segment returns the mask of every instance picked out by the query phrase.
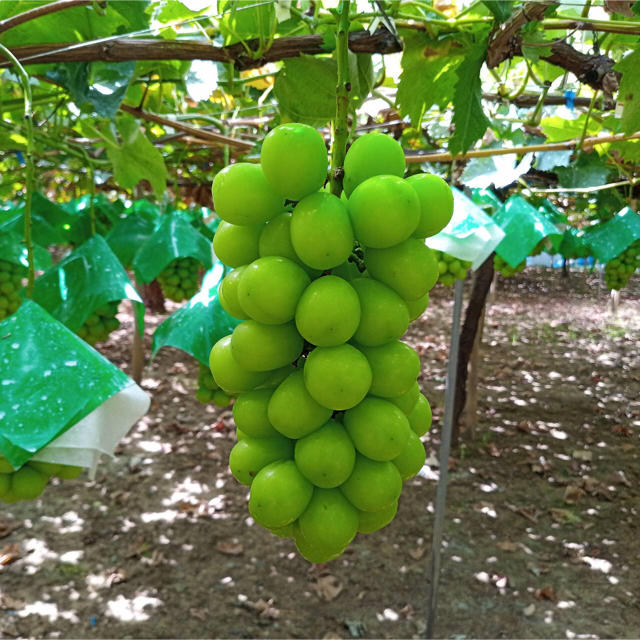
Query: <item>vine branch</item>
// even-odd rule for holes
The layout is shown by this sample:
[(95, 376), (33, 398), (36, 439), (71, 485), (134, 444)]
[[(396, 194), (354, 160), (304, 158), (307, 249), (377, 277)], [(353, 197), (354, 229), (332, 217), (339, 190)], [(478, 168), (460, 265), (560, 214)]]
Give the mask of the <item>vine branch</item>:
[(348, 51), (349, 17), (350, 0), (343, 0), (340, 10), (340, 17), (336, 39), (337, 75), (338, 75), (336, 93), (336, 117), (333, 126), (333, 142), (331, 152), (330, 183), (332, 193), (337, 196), (341, 195), (344, 171), (343, 167), (349, 133), (348, 124), (348, 117), (350, 101), (350, 85)]
[(42, 5), (0, 21), (0, 33), (5, 32), (15, 27), (42, 16), (70, 8), (76, 6), (91, 5), (94, 0), (57, 0), (57, 1)]

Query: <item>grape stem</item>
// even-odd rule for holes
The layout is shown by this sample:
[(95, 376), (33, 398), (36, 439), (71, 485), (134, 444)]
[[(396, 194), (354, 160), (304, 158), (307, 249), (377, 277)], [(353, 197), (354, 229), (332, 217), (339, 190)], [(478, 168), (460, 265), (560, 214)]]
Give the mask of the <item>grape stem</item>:
[(18, 73), (23, 92), (24, 102), (24, 114), (26, 137), (27, 141), (25, 153), (25, 199), (24, 222), (24, 239), (27, 250), (28, 268), (28, 280), (26, 292), (26, 296), (31, 299), (33, 295), (35, 276), (34, 247), (32, 237), (32, 231), (31, 208), (35, 168), (33, 156), (34, 141), (32, 115), (32, 97), (29, 76), (24, 68), (10, 50), (0, 43), (0, 51), (15, 67)]
[(339, 9), (340, 15), (336, 37), (337, 80), (336, 97), (336, 116), (332, 126), (333, 139), (331, 153), (330, 181), (331, 193), (337, 196), (341, 195), (344, 172), (343, 166), (349, 134), (348, 119), (350, 100), (350, 89), (348, 49), (349, 16), (350, 0), (342, 0)]

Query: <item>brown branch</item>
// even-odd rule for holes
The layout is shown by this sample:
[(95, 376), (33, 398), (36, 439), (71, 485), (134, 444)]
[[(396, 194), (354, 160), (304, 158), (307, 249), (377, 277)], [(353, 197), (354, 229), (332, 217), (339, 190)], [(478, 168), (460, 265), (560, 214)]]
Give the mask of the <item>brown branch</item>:
[(120, 104), (120, 109), (137, 117), (145, 120), (157, 123), (163, 126), (171, 127), (177, 131), (181, 131), (189, 135), (199, 139), (205, 144), (209, 141), (238, 148), (247, 151), (253, 148), (254, 144), (243, 140), (212, 132), (208, 130), (188, 125), (172, 120), (124, 104)]
[[(260, 67), (266, 63), (299, 56), (303, 54), (312, 55), (331, 52), (327, 49), (323, 36), (316, 34), (278, 38), (258, 59), (248, 55), (242, 42), (224, 47), (216, 47), (203, 40), (176, 40), (113, 38), (80, 43), (61, 43), (30, 45), (15, 47), (12, 51), (22, 64), (105, 61), (114, 62), (145, 60), (209, 60), (223, 62), (233, 62), (238, 70)], [(373, 35), (364, 30), (349, 33), (349, 50), (358, 53), (394, 53), (402, 50), (402, 42), (384, 28), (379, 28)], [(258, 40), (250, 40), (245, 43), (249, 48), (259, 48)]]
[[(513, 98), (505, 97), (498, 94), (487, 93), (483, 93), (482, 98), (485, 100), (495, 102), (503, 102), (512, 104), (519, 108), (533, 107), (537, 105), (539, 98), (539, 94), (525, 93)], [(567, 100), (564, 96), (547, 96), (544, 100), (544, 105), (565, 105)], [(589, 107), (591, 102), (591, 98), (583, 97), (574, 97), (574, 106), (579, 107)], [(614, 102), (606, 100), (602, 110), (610, 110), (616, 107)]]
[[(540, 152), (564, 150), (570, 150), (577, 147), (580, 141), (575, 139), (562, 142), (523, 146), (507, 148), (471, 150), (464, 154), (454, 156), (448, 152), (437, 152), (415, 153), (405, 155), (406, 163), (425, 162), (449, 162), (480, 157), (491, 157), (499, 155), (520, 154), (535, 152)], [(601, 144), (625, 141), (635, 139), (640, 139), (640, 131), (631, 135), (619, 134), (597, 137), (586, 137), (582, 142), (582, 147), (590, 147)]]
[(542, 0), (527, 3), (504, 23), (496, 26), (490, 36), (486, 60), (487, 66), (494, 69), (503, 61), (516, 55), (515, 50), (520, 48), (521, 42), (520, 30), (529, 22), (541, 20), (548, 7), (559, 4), (556, 0)]
[(10, 29), (42, 16), (46, 15), (76, 6), (91, 5), (93, 0), (57, 0), (56, 2), (52, 2), (32, 9), (6, 19), (0, 21), (0, 33), (6, 32)]

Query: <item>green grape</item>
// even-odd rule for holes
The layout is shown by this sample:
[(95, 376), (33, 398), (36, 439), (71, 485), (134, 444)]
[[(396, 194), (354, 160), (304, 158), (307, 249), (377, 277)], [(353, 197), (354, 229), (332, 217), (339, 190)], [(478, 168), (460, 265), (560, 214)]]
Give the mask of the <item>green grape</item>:
[(224, 276), (218, 288), (218, 295), (220, 303), (224, 310), (232, 316), (239, 319), (249, 319), (249, 315), (243, 310), (238, 300), (238, 286), (240, 277), (247, 267), (243, 266), (235, 269)]
[(428, 306), (430, 299), (428, 292), (421, 297), (416, 300), (411, 300), (405, 301), (409, 312), (409, 323), (415, 320), (418, 318), (424, 313)]
[(252, 319), (265, 324), (282, 324), (293, 320), (298, 302), (303, 292), (310, 282), (308, 274), (299, 266), (289, 259), (276, 256), (268, 256), (257, 260), (246, 266), (238, 281), (237, 296), (238, 302), (241, 307)]
[(313, 495), (313, 485), (299, 471), (293, 460), (285, 460), (272, 463), (262, 468), (252, 482), (249, 501), (249, 511), (256, 522), (262, 526), (270, 529), (283, 527), (297, 520), (307, 507)]
[(471, 266), (471, 262), (455, 258), (455, 257), (441, 251), (435, 251), (436, 257), (438, 261), (439, 274), (439, 282), (446, 286), (452, 286), (456, 279), (465, 279), (467, 276), (467, 271)]
[(342, 278), (331, 275), (327, 275), (312, 282), (304, 291), (298, 303), (295, 314), (296, 327), (304, 339), (314, 345), (325, 347), (343, 344), (350, 339), (356, 330), (360, 321), (360, 302), (355, 289)]
[(394, 291), (386, 285), (371, 278), (357, 278), (351, 281), (351, 285), (356, 291), (360, 305), (360, 321), (352, 339), (359, 344), (367, 346), (377, 346), (399, 338), (406, 332), (409, 324), (409, 314), (406, 302)]
[(281, 367), (296, 360), (301, 355), (303, 348), (303, 341), (293, 322), (277, 325), (268, 325), (259, 323), (253, 320), (246, 320), (236, 326), (232, 334), (231, 343), (232, 355), (241, 366), (250, 371), (270, 371)]
[(341, 485), (340, 489), (352, 505), (361, 511), (374, 512), (387, 508), (399, 499), (402, 489), (402, 478), (396, 466), (390, 461), (381, 462), (371, 460), (363, 455), (357, 454), (353, 471), (347, 481)]
[(606, 263), (604, 271), (604, 277), (607, 288), (615, 290), (620, 290), (626, 286), (631, 276), (640, 266), (640, 239), (634, 242), (615, 258)]
[(398, 396), (386, 398), (389, 402), (391, 402), (397, 406), (408, 416), (414, 408), (420, 394), (420, 387), (417, 381), (409, 388), (407, 392)]
[(313, 432), (327, 422), (331, 416), (332, 411), (314, 399), (305, 385), (305, 377), (302, 371), (297, 370), (284, 379), (273, 393), (268, 406), (268, 420), (278, 432), (290, 438), (301, 438)]
[(447, 226), (452, 217), (454, 204), (452, 190), (443, 179), (433, 174), (422, 173), (409, 176), (406, 181), (415, 191), (419, 198), (421, 214), (417, 227), (413, 233), (415, 238), (423, 238), (435, 235)]
[(107, 339), (110, 334), (120, 326), (119, 320), (115, 317), (117, 313), (120, 300), (110, 302), (97, 309), (87, 317), (84, 324), (75, 333), (87, 342), (92, 346)]
[(398, 500), (377, 511), (364, 511), (358, 510), (359, 520), (358, 532), (366, 534), (374, 532), (383, 528), (393, 520), (397, 512), (398, 506)]
[(372, 377), (371, 368), (366, 358), (361, 351), (350, 345), (345, 344), (340, 346), (330, 347), (317, 347), (308, 355), (304, 368), (304, 381), (309, 394), (322, 406), (335, 410), (346, 410), (361, 402), (370, 389)]
[[(219, 225), (213, 238), (213, 248), (215, 256), (224, 264), (233, 268), (248, 264), (259, 257), (258, 246), (259, 240), (264, 224), (244, 226), (231, 224), (223, 220)], [(177, 274), (182, 277), (182, 273)]]
[(394, 341), (383, 345), (374, 347), (359, 347), (369, 363), (372, 373), (372, 379), (370, 393), (383, 398), (394, 398), (407, 392), (414, 384), (421, 368), (420, 359), (416, 352), (407, 344), (399, 341)]
[(291, 241), (296, 253), (305, 264), (314, 269), (331, 269), (346, 261), (353, 249), (354, 237), (347, 205), (337, 197), (327, 192), (317, 192), (302, 199), (294, 209), (291, 221)]
[(414, 431), (410, 430), (407, 442), (402, 452), (396, 457), (392, 461), (399, 471), (403, 481), (405, 481), (415, 476), (422, 468), (426, 459), (426, 452), (423, 444), (419, 437)]
[(40, 472), (34, 468), (25, 465), (12, 474), (11, 483), (11, 491), (16, 498), (20, 500), (29, 500), (34, 499), (41, 494), (49, 480), (49, 476)]
[(330, 420), (321, 427), (308, 435), (297, 440), (295, 445), (294, 458), (297, 466), (301, 473), (317, 487), (326, 488), (334, 488), (344, 483), (350, 475), (354, 467), (356, 454), (353, 442), (342, 425), (334, 420)]
[(318, 564), (328, 562), (338, 557), (344, 552), (345, 548), (337, 550), (325, 551), (317, 548), (307, 541), (305, 537), (301, 533), (298, 527), (296, 525), (295, 530), (294, 539), (297, 550), (309, 562)]
[(246, 436), (234, 445), (229, 456), (229, 466), (234, 477), (242, 484), (251, 485), (258, 472), (269, 464), (281, 460), (292, 459), (294, 450), (293, 443), (290, 439), (277, 435), (272, 437), (262, 438), (253, 438)]
[(328, 162), (328, 155), (324, 140), (318, 131), (307, 125), (296, 123), (286, 123), (278, 126), (268, 133), (262, 144), (260, 160), (264, 175), (277, 192), (289, 200), (298, 201), (321, 188), (327, 178)]
[(351, 195), (349, 201), (349, 213), (353, 227), (355, 238), (364, 246), (376, 248), (385, 248), (393, 246), (409, 238), (416, 227), (420, 218), (420, 204), (415, 190), (403, 179), (393, 175), (381, 175), (367, 179), (358, 186)]
[(0, 321), (15, 312), (19, 307), (21, 303), (21, 299), (18, 292), (22, 286), (22, 282), (27, 273), (27, 269), (23, 265), (13, 263), (0, 259)]
[(213, 347), (210, 353), (210, 368), (216, 383), (223, 390), (229, 394), (236, 394), (250, 390), (264, 382), (268, 376), (266, 372), (251, 371), (241, 366), (233, 355), (231, 343), (232, 335), (227, 335), (218, 341)]
[(390, 287), (404, 299), (409, 301), (421, 299), (437, 283), (438, 273), (438, 267), (434, 252), (420, 240), (411, 238), (395, 246), (383, 249), (367, 248), (365, 252), (365, 263), (372, 277), (382, 282)]
[(369, 396), (359, 404), (344, 413), (344, 425), (358, 452), (372, 460), (381, 461), (386, 461), (394, 459), (405, 449), (409, 436), (410, 430), (409, 421), (403, 412), (394, 404), (383, 399)]
[(311, 499), (305, 510), (298, 519), (298, 533), (315, 552), (330, 555), (342, 550), (351, 542), (357, 533), (359, 522), (358, 512), (338, 489), (315, 488)]
[(232, 224), (239, 225), (252, 225), (264, 223), (275, 216), (283, 210), (284, 202), (284, 197), (279, 194), (267, 180), (260, 166), (248, 163), (236, 163), (222, 169), (215, 177), (212, 184), (212, 194), (215, 209), (220, 218)]
[(407, 414), (408, 416), (410, 426), (415, 433), (420, 437), (424, 436), (428, 431), (432, 422), (432, 413), (430, 405), (427, 399), (423, 394), (419, 393), (415, 404), (412, 410)]
[(374, 176), (385, 175), (390, 175), (402, 178), (404, 174), (406, 166), (405, 154), (401, 146), (395, 139), (377, 132), (373, 132), (362, 136), (355, 141), (348, 150), (344, 161), (344, 177), (343, 184), (346, 195), (350, 197), (355, 188), (366, 180)]
[[(200, 268), (200, 264), (195, 258), (189, 257), (177, 258), (168, 264), (165, 268), (157, 277), (159, 283), (165, 297), (176, 302), (181, 302), (194, 296), (198, 289), (198, 281)], [(179, 276), (180, 271), (190, 274), (187, 277)]]
[(241, 393), (237, 398), (233, 407), (233, 418), (236, 426), (246, 434), (252, 438), (267, 438), (281, 435), (273, 426), (268, 417), (268, 410), (269, 402), (275, 390), (269, 387), (268, 389), (257, 389)]
[(234, 396), (225, 392), (221, 389), (217, 389), (213, 394), (213, 403), (220, 407), (225, 407), (230, 405)]

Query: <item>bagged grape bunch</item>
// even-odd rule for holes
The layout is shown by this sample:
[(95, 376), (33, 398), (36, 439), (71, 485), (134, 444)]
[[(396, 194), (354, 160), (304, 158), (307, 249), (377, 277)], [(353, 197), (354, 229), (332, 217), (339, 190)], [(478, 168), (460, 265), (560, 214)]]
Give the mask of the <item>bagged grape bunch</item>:
[(97, 309), (90, 314), (83, 325), (75, 333), (92, 346), (107, 339), (110, 334), (120, 327), (120, 322), (116, 317), (121, 300), (117, 300), (108, 303)]
[[(420, 471), (426, 456), (422, 438), (431, 425), (431, 409), (417, 382), (422, 364), (414, 350), (401, 340), (410, 322), (426, 311), (430, 290), (438, 280), (438, 261), (423, 239), (443, 229), (453, 213), (453, 196), (447, 184), (437, 176), (422, 174), (403, 179), (406, 158), (397, 141), (379, 133), (363, 135), (350, 147), (344, 162), (344, 196), (338, 198), (324, 187), (328, 171), (327, 150), (320, 134), (309, 126), (294, 123), (277, 126), (264, 138), (259, 165), (236, 163), (216, 174), (212, 187), (214, 206), (222, 221), (213, 242), (214, 254), (232, 268), (218, 288), (221, 305), (232, 315), (244, 321), (212, 347), (209, 364), (216, 384), (226, 393), (238, 396), (232, 409), (238, 437), (228, 463), (237, 481), (250, 486), (249, 510), (255, 521), (278, 536), (293, 537), (300, 553), (311, 562), (325, 562), (341, 555), (357, 533), (370, 533), (387, 525), (395, 517), (403, 483)], [(285, 210), (285, 201), (296, 203), (292, 212)]]
[(606, 263), (604, 271), (604, 277), (607, 288), (615, 290), (621, 290), (626, 286), (631, 276), (640, 266), (640, 240), (637, 240), (615, 258)]
[(24, 266), (0, 259), (0, 321), (15, 312), (19, 308), (21, 301), (18, 291), (22, 288), (23, 279), (26, 277), (27, 270)]
[(162, 289), (164, 297), (173, 301), (180, 302), (190, 299), (197, 292), (201, 267), (200, 263), (194, 258), (190, 257), (177, 258), (170, 263), (165, 268), (157, 277), (157, 279)]
[(452, 286), (457, 278), (463, 280), (466, 278), (468, 269), (471, 268), (472, 262), (458, 259), (451, 255), (441, 251), (436, 250), (435, 252), (438, 263), (439, 278), (439, 282), (446, 286)]

